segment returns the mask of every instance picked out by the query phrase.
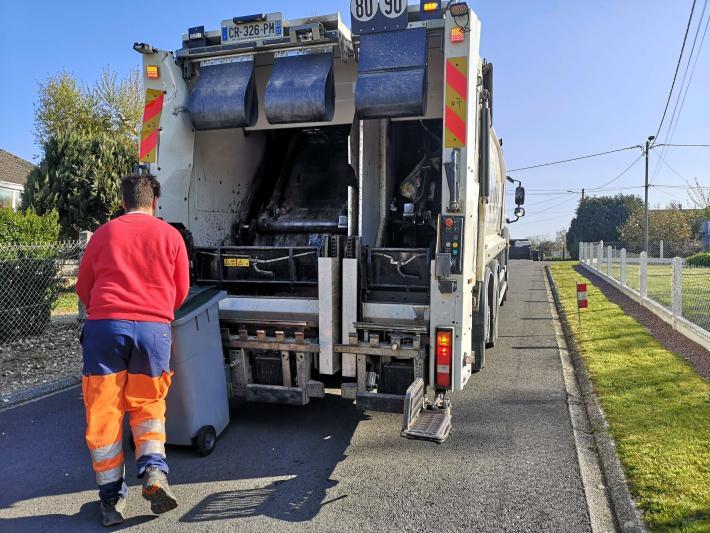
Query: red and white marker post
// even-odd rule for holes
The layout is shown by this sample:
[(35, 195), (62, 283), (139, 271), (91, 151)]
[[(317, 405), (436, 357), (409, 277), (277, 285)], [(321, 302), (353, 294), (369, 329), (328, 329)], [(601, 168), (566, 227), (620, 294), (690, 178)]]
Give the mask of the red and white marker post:
[(588, 308), (587, 285), (586, 283), (576, 283), (577, 292), (578, 316), (579, 322), (581, 327), (581, 308)]

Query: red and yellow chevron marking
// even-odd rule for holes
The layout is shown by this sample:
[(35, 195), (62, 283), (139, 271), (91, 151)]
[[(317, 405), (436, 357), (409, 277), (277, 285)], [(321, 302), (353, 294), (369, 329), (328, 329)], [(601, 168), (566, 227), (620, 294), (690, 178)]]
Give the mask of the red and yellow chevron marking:
[(468, 83), (468, 57), (459, 57), (448, 59), (446, 63), (445, 118), (445, 148), (462, 148), (466, 146)]
[(158, 134), (164, 99), (164, 92), (161, 90), (151, 89), (147, 89), (141, 134), (141, 139), (139, 155), (139, 159), (141, 163), (155, 163), (157, 160)]

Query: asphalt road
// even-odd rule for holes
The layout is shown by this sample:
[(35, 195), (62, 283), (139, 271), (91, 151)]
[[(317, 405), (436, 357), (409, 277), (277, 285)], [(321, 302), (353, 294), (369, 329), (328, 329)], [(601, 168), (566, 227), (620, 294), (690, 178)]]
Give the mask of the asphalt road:
[[(131, 464), (128, 468), (130, 491), (126, 529), (157, 531), (285, 531), (442, 530), (492, 531), (590, 531), (590, 520), (582, 485), (562, 373), (541, 264), (521, 260), (512, 265), (510, 295), (502, 311), (499, 345), (489, 353), (486, 369), (474, 376), (464, 391), (453, 396), (454, 427), (448, 440), (442, 445), (400, 438), (400, 416), (375, 413), (360, 415), (351, 403), (333, 395), (302, 408), (251, 404), (233, 412), (233, 420), (209, 458), (199, 458), (189, 449), (168, 448), (172, 479), (181, 507), (165, 516), (154, 517), (140, 494)], [(47, 398), (0, 413), (0, 531), (97, 531), (98, 509), (88, 453), (83, 445), (83, 408), (78, 387)]]

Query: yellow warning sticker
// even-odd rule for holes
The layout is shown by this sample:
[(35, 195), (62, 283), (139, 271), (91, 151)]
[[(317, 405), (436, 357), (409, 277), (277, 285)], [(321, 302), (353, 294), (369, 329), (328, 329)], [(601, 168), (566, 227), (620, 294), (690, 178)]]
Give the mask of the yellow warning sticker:
[(247, 258), (224, 258), (224, 266), (227, 267), (248, 268), (250, 265), (250, 260)]

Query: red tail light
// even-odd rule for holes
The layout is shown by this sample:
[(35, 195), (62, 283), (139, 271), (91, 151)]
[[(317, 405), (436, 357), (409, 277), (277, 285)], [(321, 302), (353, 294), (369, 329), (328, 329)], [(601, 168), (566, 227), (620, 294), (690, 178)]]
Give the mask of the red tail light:
[(452, 380), (451, 376), (452, 362), (452, 345), (453, 335), (452, 330), (444, 329), (437, 329), (436, 336), (436, 362), (435, 383), (438, 388), (443, 388), (450, 389)]

